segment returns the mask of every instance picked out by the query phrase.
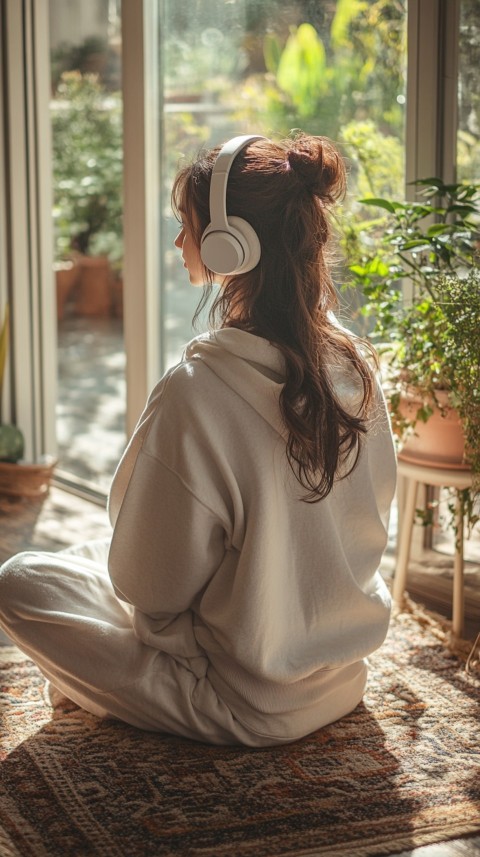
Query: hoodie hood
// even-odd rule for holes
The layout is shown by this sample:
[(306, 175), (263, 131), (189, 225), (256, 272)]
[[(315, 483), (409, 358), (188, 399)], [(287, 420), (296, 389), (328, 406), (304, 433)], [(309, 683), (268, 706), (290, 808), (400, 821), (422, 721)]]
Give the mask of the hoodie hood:
[(246, 402), (282, 436), (288, 437), (279, 409), (279, 398), (285, 382), (285, 360), (278, 348), (259, 336), (234, 328), (225, 328), (218, 331), (202, 335), (193, 340), (187, 345), (184, 356), (184, 360), (201, 360), (209, 369)]

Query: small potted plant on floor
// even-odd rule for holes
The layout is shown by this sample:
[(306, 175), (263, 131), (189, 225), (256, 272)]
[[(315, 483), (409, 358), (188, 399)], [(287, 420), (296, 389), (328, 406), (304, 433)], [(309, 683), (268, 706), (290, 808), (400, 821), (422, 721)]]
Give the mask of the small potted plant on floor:
[(23, 461), (24, 449), (24, 438), (20, 429), (16, 426), (3, 422), (3, 391), (8, 352), (10, 326), (9, 321), (9, 307), (7, 303), (5, 310), (2, 324), (0, 330), (0, 511), (9, 511), (13, 503), (23, 498), (35, 498), (41, 496), (47, 491), (55, 463), (51, 456), (38, 463), (27, 463)]
[(4, 316), (0, 332), (0, 462), (16, 463), (23, 456), (24, 448), (24, 440), (22, 432), (15, 426), (3, 423), (3, 394), (4, 380), (7, 360), (9, 339), (9, 305), (7, 304), (5, 308)]
[(480, 279), (478, 263), (480, 208), (480, 185), (444, 184), (437, 178), (416, 182), (421, 194), (416, 202), (369, 199), (361, 201), (363, 205), (378, 207), (383, 217), (365, 223), (347, 244), (347, 250), (358, 255), (350, 266), (354, 286), (360, 290), (364, 299), (363, 313), (373, 319), (374, 327), (371, 336), (376, 341), (385, 369), (385, 387), (394, 430), (399, 438), (399, 456), (438, 466), (473, 469), (475, 486), (469, 496), (471, 512), (468, 521), (475, 523), (472, 501), (477, 497), (480, 474), (480, 412), (479, 399), (480, 323)]

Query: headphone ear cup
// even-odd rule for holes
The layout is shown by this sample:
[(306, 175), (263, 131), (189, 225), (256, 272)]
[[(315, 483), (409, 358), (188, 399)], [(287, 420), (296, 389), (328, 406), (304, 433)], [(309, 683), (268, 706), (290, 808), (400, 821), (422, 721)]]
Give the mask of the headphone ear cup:
[(229, 230), (217, 229), (210, 224), (202, 235), (200, 252), (202, 261), (206, 267), (214, 273), (224, 275), (244, 273), (250, 271), (258, 264), (261, 254), (260, 242), (254, 229), (248, 222), (241, 218), (233, 216), (227, 218)]

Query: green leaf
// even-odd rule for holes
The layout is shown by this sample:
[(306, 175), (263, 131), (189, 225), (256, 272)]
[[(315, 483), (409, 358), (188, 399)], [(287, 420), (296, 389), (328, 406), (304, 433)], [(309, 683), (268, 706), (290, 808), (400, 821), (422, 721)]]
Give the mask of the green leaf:
[(429, 405), (425, 405), (417, 410), (416, 418), (421, 421), (427, 423), (433, 412), (433, 408)]
[(447, 207), (447, 213), (456, 213), (463, 217), (467, 217), (469, 214), (478, 212), (478, 206), (473, 203), (468, 203), (464, 202), (460, 204), (456, 203), (451, 205)]
[(413, 239), (415, 240), (408, 241), (404, 243), (399, 243), (399, 248), (403, 250), (410, 250), (415, 249), (418, 251), (421, 247), (421, 249), (430, 250), (430, 244), (423, 239)]
[(395, 213), (396, 207), (393, 203), (385, 199), (377, 198), (368, 198), (359, 200), (360, 204), (367, 205), (378, 206), (388, 211), (393, 214)]
[(431, 237), (441, 234), (445, 232), (451, 231), (451, 225), (447, 224), (434, 224), (428, 228), (426, 234)]
[(437, 177), (430, 177), (423, 179), (418, 179), (409, 183), (410, 185), (419, 186), (432, 186), (438, 189), (444, 187), (444, 183), (443, 180)]
[(349, 270), (353, 273), (361, 276), (365, 275), (367, 273), (367, 269), (363, 266), (359, 265), (351, 265), (350, 267), (349, 265)]
[(15, 463), (24, 456), (24, 438), (22, 432), (15, 426), (2, 424), (0, 427), (0, 461)]
[(390, 272), (389, 267), (385, 264), (381, 258), (377, 256), (371, 262), (368, 266), (369, 271), (381, 277), (387, 277)]

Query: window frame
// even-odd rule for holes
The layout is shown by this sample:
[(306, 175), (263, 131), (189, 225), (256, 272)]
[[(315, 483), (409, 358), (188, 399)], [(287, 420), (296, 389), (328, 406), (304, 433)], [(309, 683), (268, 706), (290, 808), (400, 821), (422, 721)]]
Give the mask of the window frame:
[(55, 297), (52, 264), (53, 253), (52, 204), (50, 173), (51, 149), (49, 114), (45, 108), (49, 98), (48, 0), (0, 0), (2, 49), (0, 69), (2, 132), (2, 199), (3, 209), (0, 220), (3, 225), (4, 263), (0, 269), (0, 295), (9, 301), (11, 309), (10, 388), (7, 392), (6, 413), (21, 427), (25, 437), (26, 457), (34, 459), (45, 453), (55, 451), (56, 352)]
[(458, 45), (460, 15), (460, 0), (409, 0), (407, 15), (407, 104), (405, 143), (406, 149), (406, 192), (409, 199), (415, 196), (410, 183), (417, 179), (438, 176), (449, 182), (455, 181), (456, 163)]

